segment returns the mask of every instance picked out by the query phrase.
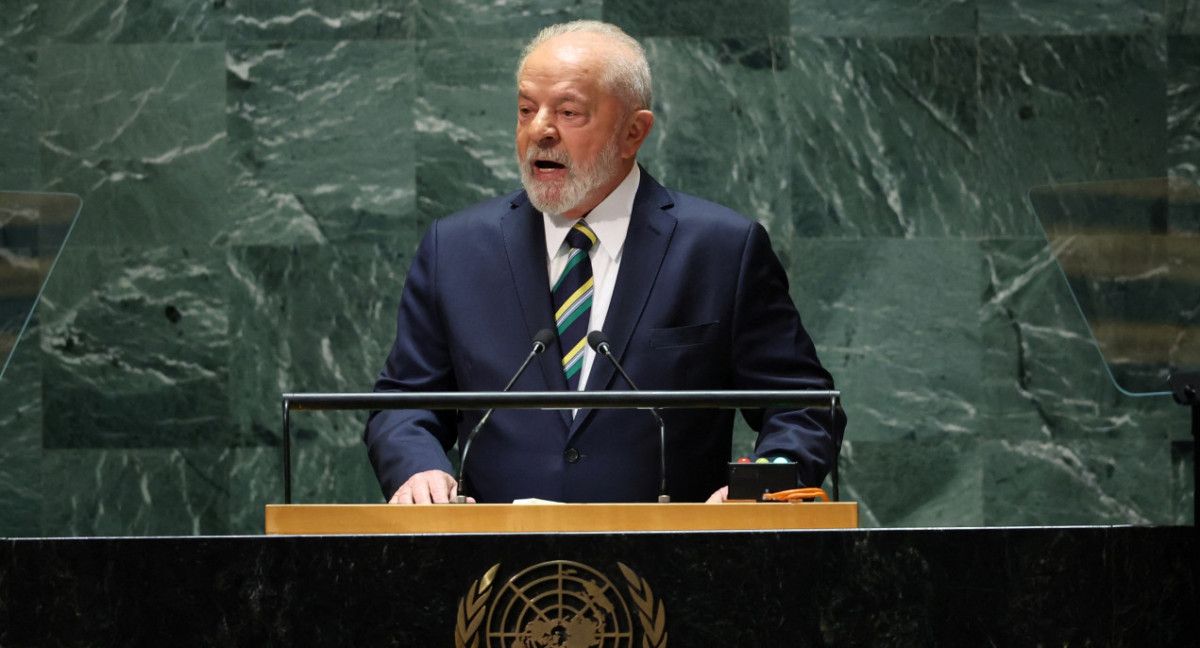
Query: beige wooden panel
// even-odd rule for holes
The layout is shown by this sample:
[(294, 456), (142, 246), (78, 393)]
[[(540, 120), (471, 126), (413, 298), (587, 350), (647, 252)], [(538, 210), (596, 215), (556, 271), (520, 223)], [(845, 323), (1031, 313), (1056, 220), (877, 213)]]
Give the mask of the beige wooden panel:
[(381, 505), (267, 505), (266, 510), (266, 534), (277, 535), (404, 534), (435, 533), (526, 533), (703, 530), (838, 529), (858, 527), (857, 503), (837, 502), (766, 503), (730, 502), (725, 504), (661, 503), (633, 504), (527, 504), (419, 505), (413, 506)]

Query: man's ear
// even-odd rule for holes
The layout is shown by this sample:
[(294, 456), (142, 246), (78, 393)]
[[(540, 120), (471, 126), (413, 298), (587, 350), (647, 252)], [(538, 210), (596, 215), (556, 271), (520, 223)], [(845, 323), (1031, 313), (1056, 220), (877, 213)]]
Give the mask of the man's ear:
[(654, 114), (649, 110), (638, 110), (631, 114), (626, 123), (624, 136), (621, 141), (620, 153), (622, 158), (627, 159), (635, 157), (640, 148), (651, 131), (654, 123)]

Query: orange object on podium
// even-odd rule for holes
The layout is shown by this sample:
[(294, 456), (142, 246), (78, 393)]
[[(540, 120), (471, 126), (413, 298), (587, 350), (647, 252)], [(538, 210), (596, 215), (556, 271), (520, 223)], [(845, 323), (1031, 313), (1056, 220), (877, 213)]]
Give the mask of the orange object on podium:
[(420, 505), (359, 504), (345, 505), (317, 504), (295, 505), (267, 505), (266, 510), (266, 534), (271, 535), (292, 535), (508, 533), (631, 532), (828, 529), (850, 529), (858, 527), (858, 508), (855, 502), (814, 502), (780, 503), (727, 502), (720, 504), (684, 503), (579, 504), (534, 503), (528, 504), (454, 504)]

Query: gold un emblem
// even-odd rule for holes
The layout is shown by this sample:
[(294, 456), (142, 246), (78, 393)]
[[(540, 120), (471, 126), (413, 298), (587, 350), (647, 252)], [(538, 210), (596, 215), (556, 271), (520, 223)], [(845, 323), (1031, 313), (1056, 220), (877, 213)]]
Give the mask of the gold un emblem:
[[(602, 573), (584, 564), (568, 561), (548, 561), (528, 567), (496, 589), (494, 581), (500, 567), (498, 562), (475, 582), (459, 602), (455, 632), (456, 648), (635, 648), (666, 648), (665, 607), (655, 599), (651, 587), (625, 564), (616, 563), (625, 581), (625, 591), (618, 588)], [(626, 595), (637, 611), (632, 618)]]

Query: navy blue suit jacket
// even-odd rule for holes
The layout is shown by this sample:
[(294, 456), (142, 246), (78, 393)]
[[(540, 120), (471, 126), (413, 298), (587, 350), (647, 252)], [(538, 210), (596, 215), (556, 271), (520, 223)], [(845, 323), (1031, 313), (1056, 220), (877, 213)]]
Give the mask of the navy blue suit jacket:
[[(604, 328), (616, 356), (641, 390), (833, 389), (831, 377), (821, 366), (788, 292), (786, 276), (762, 226), (721, 206), (663, 188), (642, 169), (618, 276)], [(434, 223), (419, 247), (403, 288), (396, 340), (376, 383), (376, 391), (501, 391), (529, 352), (533, 334), (554, 324), (542, 220), (523, 191), (476, 205)], [(532, 497), (569, 502), (652, 501), (658, 493), (659, 437), (657, 425), (646, 411), (613, 409), (569, 411), (497, 409), (473, 443), (465, 473), (470, 493), (480, 501), (503, 502)], [(477, 423), (483, 412), (407, 411), (373, 412), (364, 435), (371, 459), (386, 498), (414, 473), (437, 468), (453, 473), (445, 452)], [(663, 410), (666, 425), (668, 487), (673, 501), (702, 501), (724, 484), (731, 450), (733, 410)], [(801, 484), (819, 486), (837, 453), (844, 421), (830, 422), (828, 409), (766, 410), (742, 412), (758, 434), (755, 456), (785, 456), (797, 461)], [(540, 355), (513, 387), (514, 392), (566, 390), (557, 343)], [(587, 383), (588, 390), (629, 389), (610, 364), (597, 357)]]

